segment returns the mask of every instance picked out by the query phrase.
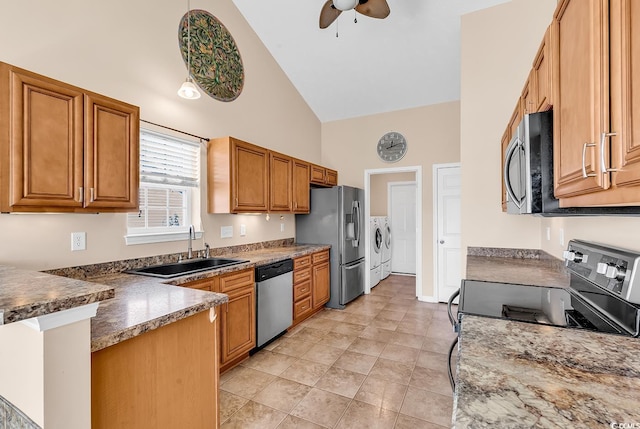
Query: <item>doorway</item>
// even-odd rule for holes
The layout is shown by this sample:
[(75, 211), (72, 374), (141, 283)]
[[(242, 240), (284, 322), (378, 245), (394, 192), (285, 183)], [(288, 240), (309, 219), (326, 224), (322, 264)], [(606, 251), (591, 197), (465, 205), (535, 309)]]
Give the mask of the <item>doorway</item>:
[[(371, 209), (371, 180), (372, 176), (383, 174), (404, 173), (414, 173), (415, 177), (416, 194), (415, 208), (416, 206), (416, 216), (415, 237), (422, 237), (422, 166), (409, 166), (403, 167), (365, 170), (364, 174), (365, 194), (365, 225), (369, 225), (372, 214)], [(416, 279), (416, 296), (419, 300), (432, 302), (434, 300), (429, 296), (423, 296), (422, 284), (423, 277), (422, 256), (423, 252), (422, 245), (422, 239), (415, 239)], [(365, 263), (366, 267), (365, 272), (366, 279), (365, 284), (365, 294), (370, 293), (370, 275), (371, 245), (368, 233), (365, 237)], [(385, 199), (384, 203), (386, 206), (387, 202)]]

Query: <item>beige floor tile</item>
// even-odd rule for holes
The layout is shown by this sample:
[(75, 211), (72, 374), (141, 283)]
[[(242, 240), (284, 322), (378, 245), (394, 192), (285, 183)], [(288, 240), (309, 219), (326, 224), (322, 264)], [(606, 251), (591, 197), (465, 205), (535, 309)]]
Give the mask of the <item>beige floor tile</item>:
[(399, 304), (395, 302), (397, 300), (392, 300), (392, 303), (389, 304), (385, 306), (383, 310), (393, 311), (404, 312), (406, 313), (408, 309), (408, 304)]
[(347, 349), (349, 351), (368, 355), (376, 357), (380, 355), (384, 349), (386, 345), (385, 343), (373, 340), (362, 338), (356, 338)]
[(266, 350), (261, 350), (243, 363), (243, 366), (261, 371), (274, 375), (279, 375), (298, 359), (295, 357)]
[(359, 336), (366, 327), (362, 325), (355, 324), (346, 322), (344, 322), (332, 328), (332, 332), (352, 336)]
[(425, 338), (424, 336), (407, 333), (399, 332), (394, 332), (389, 341), (390, 344), (393, 344), (405, 346), (418, 349), (422, 349), (421, 348), (424, 342)]
[(403, 319), (403, 321), (399, 323), (396, 329), (397, 332), (407, 333), (416, 335), (424, 337), (425, 336), (430, 325), (430, 320), (425, 321), (419, 320), (407, 320)]
[(311, 387), (289, 380), (281, 378), (277, 378), (253, 398), (253, 401), (288, 413), (304, 398), (311, 389)]
[(394, 411), (399, 411), (401, 407), (408, 386), (390, 381), (370, 376), (368, 376), (365, 380), (353, 399), (355, 399), (375, 406)]
[(443, 395), (409, 386), (407, 393), (400, 412), (406, 415), (433, 423), (448, 427), (451, 425), (453, 405), (453, 399), (451, 395)]
[(402, 384), (409, 384), (413, 367), (414, 366), (382, 358), (379, 358), (370, 372), (369, 375), (375, 377), (380, 378)]
[(308, 341), (306, 342), (316, 343), (322, 339), (328, 332), (326, 331), (309, 327), (305, 327), (290, 337), (297, 340)]
[(442, 426), (429, 422), (412, 417), (403, 414), (399, 414), (394, 429), (442, 429), (451, 425)]
[(415, 367), (409, 383), (412, 386), (427, 390), (444, 395), (450, 395), (452, 394), (450, 382), (446, 370), (437, 370), (419, 367)]
[(310, 386), (315, 385), (320, 378), (329, 368), (329, 366), (320, 363), (309, 361), (304, 359), (300, 359), (292, 364), (281, 376), (281, 377)]
[(275, 428), (286, 418), (286, 413), (274, 409), (251, 401), (249, 401), (224, 423), (221, 426), (222, 429), (268, 429)]
[(352, 324), (364, 326), (368, 326), (375, 318), (379, 310), (368, 310), (368, 311), (361, 313), (354, 314), (350, 314), (344, 321)]
[(282, 338), (279, 343), (277, 347), (273, 349), (273, 352), (287, 355), (295, 357), (300, 357), (306, 353), (307, 353), (310, 348), (314, 346), (314, 343), (297, 339), (294, 337), (290, 337), (286, 338)]
[(306, 326), (316, 329), (324, 331), (330, 331), (336, 326), (342, 322), (326, 318), (317, 317), (313, 317), (309, 319)]
[(220, 383), (221, 385), (225, 383), (235, 376), (240, 370), (241, 370), (242, 366), (238, 366), (228, 370), (222, 374), (220, 376)]
[(367, 375), (377, 360), (378, 357), (354, 352), (347, 350), (332, 364), (335, 367), (362, 374)]
[(391, 331), (374, 327), (368, 326), (362, 332), (359, 336), (360, 338), (364, 338), (378, 341), (388, 343), (392, 337), (395, 331)]
[(426, 336), (429, 337), (447, 339), (451, 341), (458, 335), (454, 332), (451, 325), (448, 321), (442, 320), (440, 321), (432, 321), (428, 328), (426, 332)]
[(324, 337), (318, 344), (333, 347), (342, 349), (346, 349), (353, 343), (357, 336), (337, 333), (333, 332)]
[(316, 362), (330, 366), (344, 353), (344, 349), (333, 347), (323, 344), (319, 344), (314, 346), (306, 353), (301, 358), (311, 361)]
[(339, 422), (336, 428), (341, 429), (355, 429), (359, 428), (366, 429), (393, 429), (397, 415), (397, 413), (393, 411), (357, 401), (352, 401)]
[(323, 426), (318, 425), (309, 421), (290, 415), (288, 415), (276, 429), (323, 429)]
[(397, 329), (399, 323), (400, 322), (387, 319), (379, 318), (375, 318), (377, 319), (372, 320), (369, 326), (393, 331)]
[(344, 320), (347, 315), (343, 310), (331, 309), (325, 308), (314, 316), (314, 317), (325, 318), (337, 321), (344, 321)]
[(379, 318), (395, 321), (401, 321), (404, 317), (406, 313), (405, 311), (400, 311), (382, 310), (378, 315)]
[(407, 364), (412, 365), (414, 364), (421, 350), (405, 346), (393, 344), (387, 344), (384, 350), (379, 357)]
[(455, 337), (451, 338), (440, 338), (428, 336), (424, 338), (422, 346), (422, 350), (424, 350), (444, 354), (448, 354), (449, 349)]
[(307, 395), (292, 411), (291, 415), (298, 417), (329, 428), (334, 427), (344, 413), (351, 400), (343, 396), (322, 390), (314, 388)]
[(235, 376), (220, 386), (220, 389), (248, 399), (252, 398), (261, 390), (265, 387), (275, 378), (273, 375), (260, 371), (245, 367), (240, 367)]
[(361, 374), (335, 367), (331, 367), (319, 380), (314, 387), (340, 395), (352, 399), (359, 389), (366, 376)]
[(219, 398), (220, 404), (220, 422), (223, 423), (227, 420), (236, 412), (249, 401), (248, 399), (241, 397), (225, 391), (220, 389), (220, 394)]
[(447, 354), (437, 353), (429, 351), (422, 350), (419, 355), (416, 361), (416, 366), (438, 370), (443, 371), (447, 371)]

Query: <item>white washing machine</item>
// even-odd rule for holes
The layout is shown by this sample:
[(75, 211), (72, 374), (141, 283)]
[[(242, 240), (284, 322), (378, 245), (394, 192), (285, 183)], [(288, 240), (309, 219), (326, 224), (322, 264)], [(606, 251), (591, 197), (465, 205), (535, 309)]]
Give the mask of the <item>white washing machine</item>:
[(385, 279), (390, 275), (391, 271), (391, 257), (392, 253), (391, 242), (391, 232), (389, 218), (387, 217), (381, 217), (381, 226), (383, 238), (382, 250), (381, 255), (381, 279)]
[(371, 257), (370, 264), (370, 287), (373, 288), (381, 281), (381, 270), (383, 238), (381, 226), (380, 228), (378, 217), (371, 217), (370, 230), (370, 237), (371, 249), (370, 253)]

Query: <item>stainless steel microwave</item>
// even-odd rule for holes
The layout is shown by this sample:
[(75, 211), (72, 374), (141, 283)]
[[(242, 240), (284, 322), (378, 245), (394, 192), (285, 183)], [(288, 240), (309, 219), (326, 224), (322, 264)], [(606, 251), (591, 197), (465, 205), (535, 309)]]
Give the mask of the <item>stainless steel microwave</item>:
[(582, 207), (560, 208), (559, 202), (554, 195), (553, 144), (553, 110), (543, 112), (526, 114), (518, 126), (516, 131), (509, 143), (505, 153), (503, 176), (507, 194), (507, 214), (533, 214), (543, 216), (618, 215), (625, 216), (640, 216), (640, 207), (632, 206), (600, 207)]

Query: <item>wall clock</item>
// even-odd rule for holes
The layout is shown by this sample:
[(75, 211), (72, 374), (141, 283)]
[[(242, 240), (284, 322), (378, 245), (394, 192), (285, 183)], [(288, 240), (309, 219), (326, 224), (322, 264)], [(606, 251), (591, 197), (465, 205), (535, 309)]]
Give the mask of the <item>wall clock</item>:
[(240, 53), (232, 36), (224, 25), (214, 16), (207, 11), (195, 9), (182, 16), (179, 26), (179, 46), (186, 66), (188, 62), (188, 38), (187, 17), (190, 16), (191, 52), (190, 51), (191, 67), (190, 74), (198, 86), (211, 97), (217, 100), (226, 102), (235, 100), (241, 93), (244, 81), (244, 70)]
[(408, 149), (407, 142), (403, 135), (397, 132), (388, 132), (379, 139), (377, 146), (377, 153), (381, 160), (388, 162), (396, 162), (403, 158)]

